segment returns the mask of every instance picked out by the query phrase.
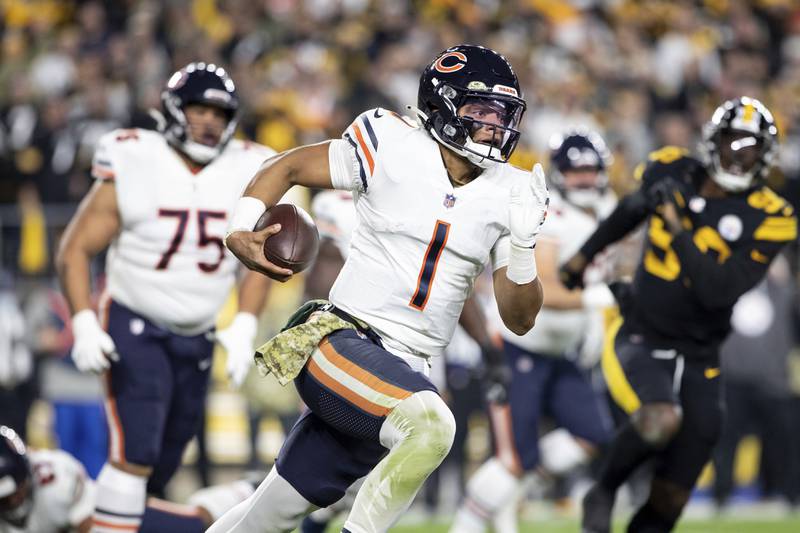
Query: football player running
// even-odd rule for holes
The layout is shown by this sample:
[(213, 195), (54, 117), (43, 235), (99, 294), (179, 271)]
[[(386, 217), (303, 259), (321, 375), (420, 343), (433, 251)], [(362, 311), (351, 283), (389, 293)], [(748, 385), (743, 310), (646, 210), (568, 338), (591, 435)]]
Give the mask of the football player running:
[(649, 497), (633, 516), (627, 531), (667, 532), (673, 529), (719, 436), (721, 417), (719, 346), (729, 333), (732, 308), (740, 296), (758, 283), (781, 248), (797, 237), (797, 220), (791, 206), (763, 183), (777, 153), (777, 130), (769, 110), (756, 99), (743, 97), (722, 103), (704, 128), (700, 161), (681, 148), (667, 147), (652, 153), (636, 172), (641, 181), (640, 189), (622, 199), (615, 210), (562, 268), (562, 278), (569, 288), (583, 285), (585, 269), (597, 253), (646, 220), (646, 244), (632, 284), (613, 286), (622, 315), (610, 328), (601, 362), (611, 396), (630, 417), (615, 436), (596, 482), (583, 501), (583, 532), (608, 533), (616, 491), (636, 467), (651, 457), (656, 459)]
[[(491, 519), (498, 533), (516, 532), (516, 494), (521, 490), (521, 477), (534, 471), (546, 478), (565, 475), (590, 460), (610, 437), (612, 423), (606, 406), (595, 392), (584, 372), (569, 355), (578, 354), (593, 313), (615, 304), (612, 293), (602, 281), (602, 272), (596, 265), (592, 270), (593, 282), (582, 291), (569, 292), (559, 281), (558, 265), (572, 255), (597, 226), (599, 219), (613, 210), (615, 198), (608, 188), (606, 169), (611, 157), (604, 142), (596, 132), (577, 130), (551, 138), (550, 182), (556, 190), (551, 196), (549, 219), (537, 241), (537, 266), (545, 296), (542, 310), (533, 329), (521, 337), (506, 329), (502, 330), (507, 364), (511, 372), (507, 404), (492, 403), (489, 408), (495, 442), (495, 455), (483, 464), (468, 482), (465, 499), (457, 514), (451, 532), (456, 533), (483, 532)], [(543, 413), (550, 415), (559, 427), (539, 438), (540, 417)]]
[[(309, 409), (288, 436), (272, 471), (253, 495), (212, 526), (209, 532), (273, 532), (290, 530), (314, 507), (325, 507), (340, 499), (349, 485), (367, 475), (342, 531), (354, 533), (385, 532), (399, 518), (432, 470), (437, 467), (449, 451), (455, 430), (453, 416), (426, 375), (429, 357), (441, 354), (449, 341), (476, 276), (490, 262), (500, 315), (510, 330), (522, 335), (532, 327), (543, 298), (532, 247), (546, 215), (547, 193), (541, 165), (529, 173), (506, 164), (519, 139), (518, 126), (525, 108), (516, 76), (504, 58), (490, 49), (464, 44), (444, 51), (424, 70), (420, 82), (416, 123), (383, 108), (372, 109), (358, 116), (339, 139), (289, 150), (268, 161), (252, 180), (238, 206), (225, 243), (250, 268), (282, 279), (292, 273), (267, 262), (261, 250), (265, 239), (278, 228), (252, 232), (256, 220), (293, 185), (353, 190), (358, 220), (346, 261), (330, 293), (331, 305), (319, 310), (347, 324), (325, 336), (305, 353), (296, 353), (301, 365), (293, 382)], [(312, 317), (303, 331), (308, 332), (323, 321)]]
[[(96, 486), (76, 459), (63, 450), (29, 450), (13, 430), (5, 426), (0, 426), (0, 533), (86, 533), (91, 530), (96, 494)], [(241, 480), (202, 489), (191, 496), (187, 505), (180, 505), (149, 497), (140, 529), (142, 533), (163, 533), (167, 531), (186, 533), (200, 533), (218, 517), (251, 494), (256, 487), (249, 481)]]
[[(224, 230), (248, 178), (273, 151), (265, 147), (232, 139), (237, 123), (238, 96), (233, 82), (221, 66), (194, 62), (171, 76), (162, 94), (163, 120), (159, 132), (138, 129), (113, 131), (100, 139), (91, 168), (96, 181), (64, 233), (57, 259), (62, 288), (73, 312), (72, 326), (75, 337), (72, 357), (79, 370), (104, 374), (106, 385), (106, 410), (110, 436), (110, 455), (98, 478), (98, 497), (93, 532), (137, 531), (148, 490), (160, 492), (179, 466), (184, 447), (199, 429), (209, 378), (213, 345), (211, 338), (216, 318), (236, 280), (237, 260), (223, 247)], [(258, 314), (263, 306), (269, 279), (252, 271), (243, 278), (239, 294), (239, 311), (229, 328), (216, 333), (216, 339), (228, 350), (228, 375), (239, 384), (250, 367)], [(101, 306), (102, 321), (90, 307), (90, 259), (110, 245), (106, 263), (108, 297)]]

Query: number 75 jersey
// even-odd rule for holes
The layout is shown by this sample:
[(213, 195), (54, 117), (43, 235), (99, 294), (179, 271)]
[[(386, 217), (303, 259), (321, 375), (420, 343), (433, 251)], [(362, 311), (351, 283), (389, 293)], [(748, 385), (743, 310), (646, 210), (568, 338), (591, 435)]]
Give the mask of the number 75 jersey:
[(513, 181), (527, 177), (527, 173), (508, 164), (497, 164), (485, 170), (471, 183), (454, 188), (449, 179), (438, 144), (426, 131), (407, 119), (387, 110), (378, 108), (361, 114), (345, 132), (342, 140), (332, 141), (329, 151), (333, 187), (354, 190), (357, 221), (346, 262), (331, 290), (330, 298), (333, 303), (367, 323), (379, 333), (390, 350), (421, 355), (439, 355), (450, 342), (465, 300), (471, 292), (474, 281), (489, 262), (494, 270), (507, 265), (509, 245), (508, 216), (509, 194)]
[(235, 203), (258, 168), (274, 151), (257, 144), (232, 140), (220, 156), (197, 172), (193, 172), (158, 132), (137, 129), (113, 131), (101, 138), (94, 156), (92, 174), (97, 179), (113, 181), (116, 191), (121, 230), (111, 245), (107, 258), (108, 292), (115, 301), (177, 333), (191, 335), (210, 329), (234, 282), (238, 261), (223, 245), (223, 237)]

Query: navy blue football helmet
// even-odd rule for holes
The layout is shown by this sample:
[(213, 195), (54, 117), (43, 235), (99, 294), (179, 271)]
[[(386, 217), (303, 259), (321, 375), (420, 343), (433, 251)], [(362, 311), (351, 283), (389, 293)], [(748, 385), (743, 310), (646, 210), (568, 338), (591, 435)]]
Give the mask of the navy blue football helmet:
[[(239, 100), (234, 82), (223, 68), (212, 63), (195, 62), (172, 74), (161, 94), (162, 112), (166, 122), (163, 126), (163, 132), (169, 143), (198, 163), (205, 164), (219, 155), (232, 137), (237, 127)], [(216, 146), (209, 146), (193, 141), (188, 134), (187, 128), (188, 124), (184, 112), (184, 107), (189, 104), (203, 104), (220, 108), (225, 112), (228, 118), (228, 123)]]
[(0, 426), (0, 519), (17, 528), (24, 528), (30, 515), (33, 505), (33, 491), (30, 468), (24, 443), (12, 429), (6, 426)]
[[(552, 184), (566, 200), (579, 207), (591, 209), (607, 190), (608, 184), (607, 167), (612, 163), (612, 156), (601, 136), (597, 133), (588, 129), (582, 128), (562, 134), (557, 134), (550, 138), (550, 160), (551, 166), (549, 179)], [(587, 170), (596, 172), (596, 178), (593, 184), (587, 184), (577, 187), (567, 187), (564, 172)]]
[[(506, 162), (516, 148), (520, 135), (518, 127), (526, 107), (517, 77), (509, 63), (503, 56), (488, 48), (472, 45), (460, 45), (445, 50), (424, 70), (420, 80), (416, 112), (421, 123), (434, 139), (478, 166), (485, 168), (497, 162)], [(485, 122), (474, 116), (459, 116), (459, 109), (470, 104), (484, 107), (500, 118), (495, 122)], [(492, 141), (475, 142), (472, 137), (482, 127), (492, 132)]]

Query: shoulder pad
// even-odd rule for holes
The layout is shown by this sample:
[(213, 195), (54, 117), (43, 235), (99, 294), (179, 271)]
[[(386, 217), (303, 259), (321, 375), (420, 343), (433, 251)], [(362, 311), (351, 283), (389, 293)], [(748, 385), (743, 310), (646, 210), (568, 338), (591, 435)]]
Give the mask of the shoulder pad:
[(382, 108), (374, 108), (358, 115), (344, 132), (342, 138), (350, 144), (354, 151), (359, 164), (362, 180), (365, 184), (374, 173), (380, 151), (393, 144), (397, 143), (402, 136), (417, 129), (416, 125), (411, 120), (396, 113)]
[(101, 136), (97, 143), (93, 157), (91, 175), (98, 180), (112, 181), (116, 178), (115, 165), (115, 157), (119, 150), (141, 147), (142, 143), (151, 142), (154, 137), (161, 138), (160, 134), (152, 131), (134, 128), (128, 129), (116, 129)]
[(768, 187), (764, 186), (750, 193), (747, 197), (747, 204), (754, 209), (761, 212), (763, 219), (755, 230), (753, 236), (755, 240), (779, 242), (794, 241), (797, 237), (797, 217), (791, 204)]

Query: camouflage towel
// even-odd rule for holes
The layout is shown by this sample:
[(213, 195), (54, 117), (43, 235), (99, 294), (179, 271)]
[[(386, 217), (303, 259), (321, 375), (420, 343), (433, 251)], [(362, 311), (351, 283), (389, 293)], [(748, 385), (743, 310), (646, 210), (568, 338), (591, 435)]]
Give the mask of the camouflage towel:
[(311, 314), (306, 322), (282, 331), (256, 350), (255, 361), (258, 369), (262, 376), (273, 373), (281, 385), (285, 385), (294, 379), (300, 372), (323, 338), (333, 332), (342, 329), (357, 329), (353, 324), (326, 310), (320, 310)]

